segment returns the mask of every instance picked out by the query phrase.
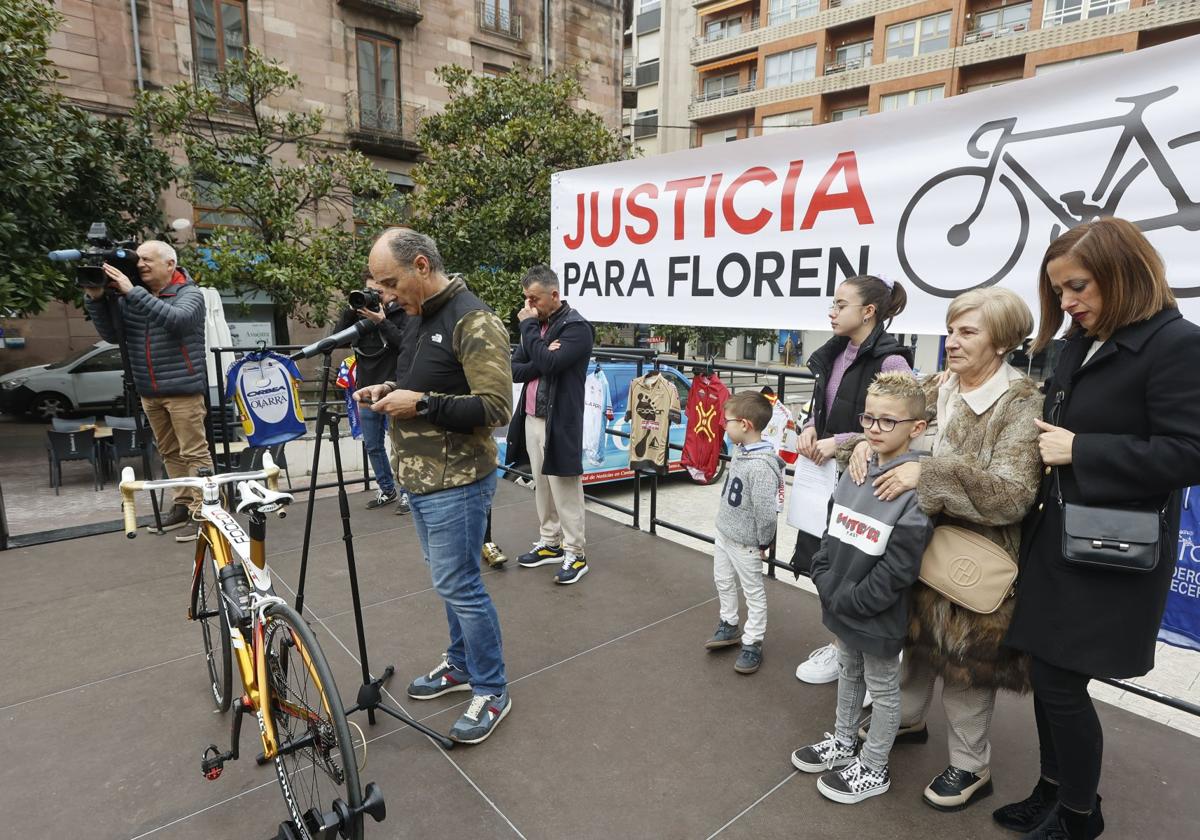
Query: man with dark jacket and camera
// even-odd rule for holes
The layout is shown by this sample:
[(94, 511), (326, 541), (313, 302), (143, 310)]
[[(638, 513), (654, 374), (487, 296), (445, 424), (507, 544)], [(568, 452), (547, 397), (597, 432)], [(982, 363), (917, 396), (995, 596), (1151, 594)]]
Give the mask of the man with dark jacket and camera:
[(505, 460), (512, 464), (528, 460), (535, 483), (535, 502), (539, 520), (539, 538), (531, 551), (517, 558), (522, 568), (559, 564), (554, 581), (563, 585), (576, 583), (588, 571), (585, 548), (582, 448), (585, 381), (594, 341), (594, 327), (576, 310), (560, 299), (559, 277), (548, 266), (534, 266), (522, 279), (526, 305), (518, 312), (521, 340), (512, 357), (513, 381), (525, 383), (509, 428)]
[(397, 458), (397, 477), (409, 494), (416, 532), (436, 590), (445, 603), (450, 643), (437, 667), (409, 683), (408, 697), (423, 701), (461, 690), (473, 693), (472, 700), (448, 733), (454, 741), (473, 744), (484, 741), (511, 710), (498, 616), (480, 574), (480, 550), (496, 485), (497, 447), (491, 431), (507, 422), (512, 403), (512, 379), (508, 363), (508, 334), (499, 318), (456, 277), (448, 276), (434, 240), (408, 228), (394, 228), (381, 235), (370, 252), (371, 287), (381, 292), (385, 303), (397, 302), (411, 318), (404, 328), (404, 344), (395, 381), (357, 390), (354, 398), (393, 418), (392, 446)]
[[(378, 328), (359, 336), (353, 346), (356, 362), (356, 389), (377, 385), (396, 379), (397, 361), (402, 347), (405, 312), (396, 304), (383, 305), (378, 292), (370, 288), (350, 293), (350, 305), (333, 329), (335, 333), (351, 327), (360, 317), (371, 321)], [(378, 487), (378, 495), (365, 506), (371, 510), (396, 502), (398, 515), (410, 513), (407, 495), (402, 488), (397, 488), (389, 456), (385, 448), (385, 434), (388, 428), (389, 416), (372, 410), (364, 404), (359, 413), (364, 444)], [(370, 282), (370, 272), (364, 272), (364, 280)]]
[[(107, 263), (102, 266), (108, 281), (104, 287), (85, 287), (85, 305), (102, 339), (126, 344), (135, 386), (169, 477), (195, 476), (201, 467), (213, 468), (206, 440), (204, 392), (207, 386), (205, 355), (205, 303), (203, 294), (184, 269), (178, 266), (175, 249), (165, 242), (150, 240), (137, 247), (137, 266), (142, 286), (134, 285), (122, 271)], [(176, 490), (173, 507), (162, 528), (170, 531), (187, 525), (201, 504), (200, 491), (190, 488)], [(106, 293), (116, 294), (119, 317), (115, 322), (103, 298)], [(191, 527), (175, 539), (181, 542), (197, 539), (197, 528)]]

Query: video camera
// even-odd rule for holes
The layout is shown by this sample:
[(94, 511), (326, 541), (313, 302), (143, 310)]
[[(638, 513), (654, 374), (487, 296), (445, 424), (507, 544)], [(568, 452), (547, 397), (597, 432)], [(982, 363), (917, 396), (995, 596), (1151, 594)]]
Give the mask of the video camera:
[(138, 257), (136, 250), (138, 243), (134, 240), (113, 241), (109, 236), (105, 222), (92, 223), (86, 238), (87, 245), (81, 249), (67, 249), (51, 251), (48, 256), (52, 261), (63, 262), (78, 260), (75, 283), (80, 288), (104, 288), (109, 281), (101, 266), (107, 262), (122, 271), (134, 285), (143, 285), (137, 267)]
[(382, 305), (382, 299), (379, 292), (369, 288), (356, 290), (348, 292), (348, 302), (351, 308), (356, 310), (361, 309), (365, 309), (374, 312), (379, 311)]

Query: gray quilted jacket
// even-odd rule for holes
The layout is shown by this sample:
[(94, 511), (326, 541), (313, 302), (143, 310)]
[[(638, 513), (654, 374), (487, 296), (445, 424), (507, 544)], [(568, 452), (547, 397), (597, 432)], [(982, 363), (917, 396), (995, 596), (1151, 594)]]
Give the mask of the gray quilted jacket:
[(102, 299), (98, 301), (85, 297), (85, 304), (100, 336), (109, 342), (126, 341), (136, 389), (141, 397), (201, 394), (206, 390), (205, 341), (205, 301), (201, 291), (183, 268), (177, 268), (173, 280), (157, 296), (141, 286), (136, 286), (117, 302), (123, 322), (123, 330), (113, 323), (107, 303)]

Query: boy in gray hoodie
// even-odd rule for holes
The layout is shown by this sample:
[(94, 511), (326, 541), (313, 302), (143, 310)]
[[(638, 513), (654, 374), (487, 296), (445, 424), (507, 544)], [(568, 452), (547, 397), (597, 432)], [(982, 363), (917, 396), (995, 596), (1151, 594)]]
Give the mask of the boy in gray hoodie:
[[(775, 536), (779, 507), (783, 494), (782, 462), (771, 443), (762, 440), (762, 431), (771, 421), (773, 409), (769, 401), (759, 393), (742, 392), (731, 397), (724, 405), (726, 434), (735, 447), (722, 491), (716, 522), (717, 534), (714, 553), (714, 579), (719, 596), (720, 620), (715, 634), (705, 645), (712, 651), (741, 643), (741, 651), (733, 666), (740, 674), (753, 674), (761, 665), (763, 640), (766, 627), (766, 601), (762, 570), (762, 562)], [(739, 611), (737, 585), (739, 581), (747, 604), (747, 618), (744, 631), (738, 627)]]
[[(888, 757), (899, 728), (900, 655), (907, 628), (910, 589), (919, 576), (922, 557), (934, 527), (919, 507), (916, 490), (908, 490), (889, 502), (876, 497), (875, 479), (920, 455), (908, 449), (925, 431), (925, 398), (920, 384), (907, 372), (880, 373), (869, 388), (860, 421), (873, 454), (867, 481), (860, 487), (845, 472), (832, 497), (828, 527), (812, 563), (811, 576), (821, 600), (823, 624), (836, 635), (839, 660), (838, 699), (834, 734), (792, 753), (792, 765), (807, 773), (823, 773), (817, 783), (819, 793), (834, 801), (850, 805), (887, 791), (890, 785)], [(872, 713), (865, 743), (858, 739), (858, 718), (866, 689), (873, 697)]]

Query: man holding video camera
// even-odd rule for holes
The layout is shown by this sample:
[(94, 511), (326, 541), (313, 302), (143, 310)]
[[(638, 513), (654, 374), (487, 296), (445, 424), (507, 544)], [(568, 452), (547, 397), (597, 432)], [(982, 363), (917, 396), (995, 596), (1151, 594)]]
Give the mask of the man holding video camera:
[[(141, 285), (135, 285), (121, 270), (106, 262), (102, 267), (107, 283), (103, 286), (84, 287), (86, 308), (102, 339), (126, 345), (136, 389), (169, 477), (195, 475), (200, 467), (213, 468), (206, 441), (204, 392), (207, 386), (205, 356), (205, 302), (202, 292), (184, 269), (178, 266), (175, 249), (165, 242), (150, 240), (137, 247), (137, 269)], [(173, 508), (162, 524), (164, 531), (186, 526), (201, 503), (200, 491), (183, 487), (176, 491)], [(105, 294), (116, 294), (120, 318), (115, 323), (103, 298)], [(196, 540), (198, 531), (194, 526), (175, 538), (180, 542)]]
[(393, 418), (393, 447), (397, 457), (397, 477), (408, 492), (416, 530), (436, 590), (445, 604), (451, 642), (439, 666), (409, 683), (408, 696), (422, 701), (460, 690), (473, 692), (473, 699), (448, 734), (455, 742), (475, 744), (487, 739), (510, 709), (498, 616), (480, 575), (480, 548), (496, 485), (497, 449), (491, 430), (508, 422), (513, 397), (507, 332), (500, 319), (457, 278), (447, 277), (436, 245), (430, 237), (402, 227), (382, 233), (370, 252), (371, 287), (381, 292), (384, 303), (396, 302), (409, 314), (397, 380), (357, 391), (354, 397)]
[[(356, 385), (359, 389), (395, 380), (397, 361), (402, 345), (402, 332), (406, 313), (397, 305), (384, 305), (379, 292), (368, 288), (350, 292), (348, 306), (334, 328), (334, 334), (351, 327), (359, 318), (365, 318), (377, 327), (359, 336), (353, 346), (356, 362)], [(396, 514), (410, 513), (408, 497), (402, 488), (397, 488), (389, 456), (385, 449), (385, 433), (388, 428), (388, 415), (364, 405), (359, 415), (364, 444), (378, 487), (378, 494), (365, 507), (373, 510), (393, 503), (397, 504)], [(364, 271), (363, 280), (369, 283), (370, 271)]]

